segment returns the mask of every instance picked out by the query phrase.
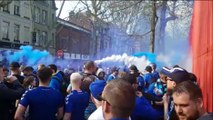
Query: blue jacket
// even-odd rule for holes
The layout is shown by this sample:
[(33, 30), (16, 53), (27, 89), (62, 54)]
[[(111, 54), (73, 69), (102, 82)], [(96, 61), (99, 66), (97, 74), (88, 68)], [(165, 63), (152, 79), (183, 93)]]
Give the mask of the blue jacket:
[(131, 117), (132, 120), (157, 120), (159, 116), (159, 113), (153, 108), (152, 107), (148, 100), (146, 99), (142, 96), (141, 98), (137, 96), (136, 99), (136, 101), (134, 109), (132, 114)]
[(60, 85), (63, 80), (63, 77), (60, 72), (57, 72), (56, 74), (52, 76), (51, 81), (50, 79), (49, 87), (51, 87), (56, 90), (60, 91)]

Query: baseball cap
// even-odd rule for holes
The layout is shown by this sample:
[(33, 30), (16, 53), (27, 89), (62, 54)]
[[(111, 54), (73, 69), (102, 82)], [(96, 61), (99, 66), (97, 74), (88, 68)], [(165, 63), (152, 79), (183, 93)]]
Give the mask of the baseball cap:
[(97, 80), (91, 83), (89, 88), (93, 97), (98, 100), (100, 101), (100, 97), (103, 91), (106, 84), (106, 82), (102, 80)]
[(102, 72), (104, 72), (104, 70), (100, 68), (99, 67), (96, 73), (96, 77), (97, 76)]
[(163, 67), (161, 71), (162, 73), (171, 78), (171, 81), (175, 81), (176, 83), (180, 83), (184, 81), (190, 80), (189, 74), (185, 69), (178, 67), (177, 67), (170, 69), (166, 67)]
[(21, 65), (17, 62), (12, 62), (10, 65), (10, 67), (17, 68), (21, 67), (19, 66)]

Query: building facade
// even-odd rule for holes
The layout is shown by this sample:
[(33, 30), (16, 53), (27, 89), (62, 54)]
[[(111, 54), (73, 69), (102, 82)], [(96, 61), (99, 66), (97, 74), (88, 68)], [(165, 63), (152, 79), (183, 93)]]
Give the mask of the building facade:
[(55, 55), (56, 51), (55, 50), (55, 41), (56, 23), (56, 11), (57, 9), (54, 1), (45, 0), (43, 1), (34, 1), (32, 6), (33, 8), (32, 15), (33, 13), (33, 25), (32, 23), (33, 29), (32, 35), (33, 37), (32, 42), (35, 47), (42, 50), (45, 49), (47, 50), (54, 55)]
[(108, 51), (109, 48), (110, 50), (111, 42), (111, 37), (108, 32), (109, 32), (109, 23), (106, 22), (98, 18), (96, 22), (95, 22), (91, 20), (91, 16), (86, 12), (80, 13), (75, 13), (71, 11), (69, 14), (68, 21), (76, 25), (80, 26), (85, 29), (89, 31), (90, 31), (91, 35), (91, 43), (89, 47), (91, 49), (89, 49), (91, 57), (95, 59), (99, 59), (107, 56), (106, 51)]
[(67, 59), (78, 60), (89, 60), (90, 58), (90, 44), (92, 44), (91, 41), (91, 32), (88, 30), (82, 27), (65, 20), (61, 19), (57, 19), (58, 24), (57, 28), (56, 37), (56, 49), (57, 51), (61, 51), (62, 49), (64, 56), (63, 54), (63, 58)]
[(22, 2), (18, 1), (14, 1), (10, 3), (10, 4), (0, 8), (0, 32), (0, 46), (1, 48), (12, 49), (17, 49), (22, 45), (28, 45), (32, 43), (31, 38), (32, 40), (32, 36), (30, 31), (32, 31), (32, 15), (30, 11), (31, 8), (30, 7), (29, 1), (24, 1)]
[(22, 1), (16, 0), (18, 1), (13, 1), (9, 4), (5, 6), (0, 8), (0, 48), (3, 49), (18, 49), (22, 45), (30, 45), (37, 49), (44, 50), (44, 49), (48, 50), (51, 54), (55, 55), (55, 35), (56, 19), (55, 14), (56, 10), (55, 3), (54, 1)]

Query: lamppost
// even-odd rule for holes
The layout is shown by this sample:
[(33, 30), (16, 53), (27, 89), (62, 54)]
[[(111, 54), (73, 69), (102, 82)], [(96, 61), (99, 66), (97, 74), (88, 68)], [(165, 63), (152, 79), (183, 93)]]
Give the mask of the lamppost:
[(13, 1), (11, 0), (0, 0), (0, 7), (3, 7), (11, 3)]

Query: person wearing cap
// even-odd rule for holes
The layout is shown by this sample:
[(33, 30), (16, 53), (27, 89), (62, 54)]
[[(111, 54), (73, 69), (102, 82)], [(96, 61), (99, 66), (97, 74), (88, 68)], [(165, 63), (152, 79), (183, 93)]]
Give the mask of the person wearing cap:
[(190, 78), (189, 74), (185, 69), (178, 67), (177, 67), (170, 69), (166, 67), (163, 67), (162, 71), (167, 77), (167, 92), (168, 93), (164, 94), (163, 98), (164, 108), (164, 118), (167, 120), (178, 120), (177, 114), (175, 113), (173, 100), (172, 96), (172, 92), (176, 86), (182, 82), (190, 80)]
[(103, 114), (102, 113), (102, 109), (101, 104), (102, 106), (102, 102), (100, 98), (100, 97), (104, 88), (106, 84), (106, 82), (102, 80), (98, 80), (94, 81), (94, 82), (90, 84), (91, 98), (93, 102), (96, 106), (97, 109), (89, 116), (88, 120), (104, 120)]
[(24, 78), (25, 77), (21, 76), (20, 65), (18, 62), (12, 62), (10, 65), (11, 75), (16, 77), (19, 81), (22, 85), (23, 83)]
[(103, 69), (102, 68), (98, 68), (97, 72), (96, 70), (96, 75), (99, 80), (104, 80), (105, 82), (105, 73)]
[(107, 79), (107, 83), (112, 80), (117, 78), (117, 77), (119, 70), (117, 67), (113, 67), (111, 70), (111, 74), (109, 75)]
[(135, 104), (135, 91), (131, 85), (127, 82), (122, 79), (117, 79), (110, 81), (105, 87), (101, 95), (102, 103), (102, 107), (103, 115), (105, 120), (128, 120), (134, 108)]
[[(20, 83), (15, 76), (11, 76), (7, 77), (7, 80), (4, 80), (3, 66), (0, 62), (0, 120), (7, 120), (12, 119), (13, 115), (14, 117), (13, 109), (10, 109), (15, 107), (13, 106), (11, 107), (16, 99), (20, 99), (22, 94), (24, 93), (24, 89)], [(4, 83), (8, 82), (12, 84), (12, 88), (9, 87)]]
[(64, 120), (85, 120), (84, 116), (84, 112), (89, 103), (89, 94), (86, 92), (81, 90), (80, 88), (82, 80), (83, 77), (78, 73), (73, 73), (70, 77), (71, 84), (72, 86), (72, 90), (70, 94), (66, 96), (66, 104), (65, 109)]

